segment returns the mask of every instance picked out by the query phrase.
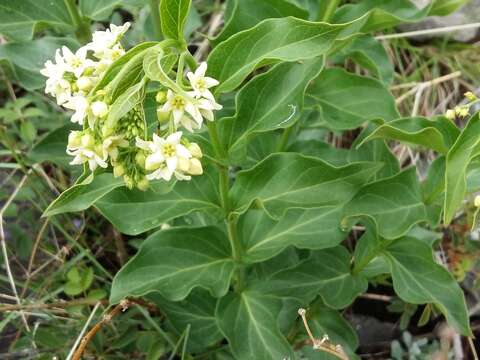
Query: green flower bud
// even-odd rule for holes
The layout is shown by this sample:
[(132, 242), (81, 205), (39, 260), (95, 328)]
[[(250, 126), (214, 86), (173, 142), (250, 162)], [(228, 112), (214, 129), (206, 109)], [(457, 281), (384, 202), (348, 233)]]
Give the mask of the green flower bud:
[(160, 123), (165, 123), (169, 121), (170, 117), (170, 112), (168, 111), (162, 111), (161, 107), (157, 108), (157, 118)]
[(475, 94), (473, 92), (469, 91), (464, 94), (464, 95), (469, 101), (473, 101), (477, 100), (477, 98)]
[(194, 158), (202, 158), (203, 154), (201, 149), (197, 143), (190, 143), (187, 147), (187, 148), (190, 152)]
[(135, 160), (138, 166), (144, 169), (145, 167), (145, 162), (146, 158), (143, 152), (141, 151), (139, 151), (135, 156)]
[(167, 96), (165, 91), (158, 91), (156, 95), (156, 102), (160, 103), (161, 104), (165, 103)]
[(125, 170), (123, 166), (119, 164), (113, 167), (113, 173), (115, 178), (122, 176), (125, 174)]
[(149, 187), (149, 181), (145, 178), (144, 178), (137, 182), (137, 188), (142, 191), (146, 191)]

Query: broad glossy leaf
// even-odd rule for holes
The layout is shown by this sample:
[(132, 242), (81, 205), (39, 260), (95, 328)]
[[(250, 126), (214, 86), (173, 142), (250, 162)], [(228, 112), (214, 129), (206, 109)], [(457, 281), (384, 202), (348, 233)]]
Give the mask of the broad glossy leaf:
[(145, 89), (146, 79), (144, 78), (137, 84), (133, 85), (129, 88), (116, 99), (110, 107), (106, 123), (106, 127), (107, 126), (114, 128), (115, 123), (138, 105), (138, 104), (142, 103), (145, 97)]
[(24, 0), (20, 1), (8, 0), (0, 0), (0, 33), (6, 35), (15, 40), (30, 40), (35, 32), (45, 28), (52, 28), (64, 31), (73, 31), (72, 21), (70, 17), (67, 9), (63, 0), (50, 0), (45, 2), (36, 0)]
[(107, 19), (116, 7), (118, 7), (122, 2), (122, 0), (100, 0), (102, 1), (94, 0), (79, 0), (79, 8), (83, 15), (93, 20), (100, 21), (108, 20)]
[(40, 74), (40, 70), (44, 67), (44, 63), (48, 60), (54, 58), (56, 49), (64, 45), (74, 50), (79, 44), (73, 40), (68, 38), (42, 37), (44, 38), (8, 43), (0, 45), (0, 62), (5, 61), (11, 67), (13, 75), (21, 86), (28, 90), (40, 89), (44, 87), (46, 78)]
[(274, 220), (261, 210), (250, 210), (240, 218), (237, 229), (244, 248), (244, 259), (248, 262), (257, 262), (266, 260), (278, 254), (288, 246), (310, 249), (322, 249), (337, 246), (347, 235), (340, 227), (342, 212), (341, 206), (335, 205), (309, 209), (293, 209), (287, 210), (284, 216), (279, 221)]
[(332, 165), (337, 166), (342, 166), (348, 164), (349, 160), (349, 150), (342, 148), (337, 148), (325, 142), (317, 140), (301, 140), (293, 143), (288, 149), (289, 152), (296, 152), (300, 153), (304, 155), (313, 156), (321, 159), (327, 162)]
[(239, 294), (230, 294), (220, 299), (217, 309), (216, 314), (218, 325), (230, 344), (230, 348), (236, 360), (247, 360), (254, 359), (275, 360), (287, 358), (293, 358), (293, 351), (285, 338), (280, 331), (277, 322), (277, 315), (281, 310), (282, 304), (280, 300), (273, 298), (264, 296), (260, 293), (246, 290)]
[(49, 206), (44, 212), (43, 216), (51, 216), (63, 213), (81, 211), (86, 209), (93, 205), (97, 200), (101, 198), (106, 194), (117, 188), (124, 186), (123, 178), (114, 178), (111, 173), (104, 173), (94, 177), (92, 181), (87, 184), (78, 184), (74, 185), (65, 191), (53, 202)]
[(222, 138), (227, 145), (230, 155), (234, 162), (246, 157), (246, 145), (249, 138), (254, 134), (289, 127), (298, 119), (303, 105), (304, 92), (310, 81), (316, 77), (323, 67), (324, 61), (321, 57), (312, 59), (299, 63), (287, 63), (279, 64), (266, 73), (256, 77), (245, 86), (239, 93), (236, 99), (236, 114), (232, 117), (224, 119), (220, 122)]
[(192, 228), (186, 227), (179, 227), (157, 232), (148, 237), (141, 246), (139, 251), (117, 274), (113, 280), (110, 298), (110, 303), (117, 303), (122, 299), (129, 296), (143, 296), (152, 292), (157, 292), (170, 301), (178, 301), (186, 298), (193, 288), (200, 287), (209, 290), (212, 295), (216, 297), (224, 296), (228, 290), (234, 267), (234, 263), (230, 252), (230, 246), (225, 233), (215, 227)]
[(217, 46), (211, 53), (208, 58), (209, 69), (208, 74), (220, 81), (220, 85), (215, 89), (217, 93), (230, 91), (238, 87), (247, 76), (257, 67), (279, 61), (298, 61), (325, 55), (336, 43), (340, 39), (342, 31), (347, 28), (349, 24), (333, 25), (325, 23), (314, 23), (290, 17), (277, 19), (266, 19), (253, 28), (243, 31), (232, 36), (227, 40)]
[(379, 79), (386, 85), (388, 85), (392, 82), (394, 74), (394, 68), (383, 44), (375, 39), (370, 35), (366, 35), (353, 40), (351, 44), (346, 47), (334, 56), (334, 61), (339, 62), (343, 61), (347, 58), (351, 59), (361, 66), (368, 70), (372, 75)]
[(308, 12), (292, 3), (286, 0), (228, 0), (225, 14), (225, 25), (221, 33), (213, 40), (215, 45), (227, 39), (231, 36), (241, 31), (252, 27), (256, 25), (261, 21), (270, 18), (280, 18), (290, 16), (303, 19), (308, 19)]
[(392, 27), (402, 23), (419, 21), (429, 15), (445, 15), (452, 11), (466, 1), (456, 0), (434, 0), (421, 8), (417, 7), (412, 1), (406, 0), (365, 0), (358, 3), (345, 5), (338, 9), (333, 19), (333, 22), (342, 23), (354, 20), (366, 14), (367, 20), (362, 31), (367, 32)]
[[(400, 171), (400, 165), (398, 160), (387, 145), (384, 140), (379, 139), (371, 141), (365, 144), (363, 144), (363, 140), (371, 133), (374, 128), (371, 124), (368, 124), (357, 137), (349, 150), (348, 157), (348, 162), (363, 161), (373, 161), (381, 163), (384, 165), (374, 176), (374, 180), (378, 180), (395, 175)], [(361, 143), (364, 145), (358, 146)]]
[(183, 41), (184, 27), (189, 11), (191, 4), (191, 0), (161, 0), (160, 5), (160, 9), (161, 25), (163, 34), (167, 38)]
[(171, 191), (165, 193), (164, 191), (156, 192), (156, 188), (143, 192), (138, 190), (116, 189), (96, 202), (95, 205), (104, 216), (123, 233), (131, 235), (136, 235), (151, 229), (158, 227), (164, 223), (177, 217), (189, 214), (195, 211), (206, 211), (213, 215), (221, 214), (219, 196), (217, 190), (217, 183), (216, 174), (207, 172), (202, 175), (193, 177), (191, 181), (181, 181), (176, 183)]
[(382, 237), (393, 239), (403, 235), (415, 224), (428, 221), (428, 215), (426, 207), (423, 201), (420, 186), (416, 176), (416, 172), (415, 168), (411, 168), (391, 177), (364, 186), (353, 198), (344, 208), (344, 214), (346, 218), (368, 217), (374, 220), (377, 225), (379, 233)]
[(444, 207), (444, 223), (449, 224), (466, 195), (466, 171), (469, 164), (474, 157), (479, 154), (480, 138), (480, 114), (476, 113), (470, 120), (457, 139), (455, 143), (448, 153), (446, 159), (445, 185), (446, 193)]
[(434, 261), (431, 248), (425, 242), (412, 238), (405, 237), (395, 241), (386, 248), (384, 255), (390, 264), (394, 288), (396, 293), (402, 300), (415, 304), (434, 303), (446, 317), (450, 325), (454, 327), (461, 334), (465, 336), (471, 336), (468, 315), (462, 290), (452, 276), (445, 268)]
[(445, 154), (455, 141), (459, 134), (459, 130), (451, 121), (444, 117), (438, 117), (432, 120), (421, 117), (414, 117), (412, 118), (404, 118), (391, 121), (380, 126), (376, 129), (366, 138), (362, 142), (359, 146), (371, 140), (380, 138), (397, 140), (423, 146), (434, 150), (440, 153)]
[(68, 136), (71, 130), (78, 129), (77, 125), (70, 123), (50, 132), (36, 144), (28, 154), (28, 158), (38, 163), (45, 162), (52, 162), (68, 168), (68, 165), (72, 158), (72, 157), (66, 153), (66, 149)]
[(308, 89), (305, 102), (305, 107), (314, 107), (319, 106), (321, 110), (321, 124), (329, 128), (340, 130), (352, 129), (358, 127), (368, 120), (381, 119), (388, 121), (398, 118), (399, 114), (396, 108), (394, 98), (386, 87), (379, 81), (372, 78), (356, 75), (339, 68), (333, 68), (324, 70)]
[(188, 351), (197, 352), (202, 351), (223, 339), (223, 335), (220, 333), (215, 316), (215, 311), (218, 300), (210, 295), (207, 290), (198, 289), (193, 291), (187, 298), (179, 302), (172, 302), (165, 299), (157, 293), (153, 293), (148, 296), (149, 300), (153, 301), (167, 318), (168, 323), (175, 330), (178, 335), (182, 334), (189, 324), (190, 328), (187, 346)]
[(251, 289), (273, 297), (277, 297), (284, 300), (288, 298), (296, 301), (300, 304), (307, 304), (311, 301), (319, 294), (326, 304), (331, 307), (339, 309), (348, 306), (358, 295), (366, 290), (367, 284), (366, 280), (362, 277), (352, 275), (350, 267), (351, 257), (348, 251), (342, 245), (329, 249), (314, 251), (310, 257), (295, 267), (279, 271), (266, 279), (261, 279), (255, 282), (251, 285)]
[(231, 190), (231, 194), (235, 211), (241, 213), (247, 210), (250, 205), (255, 202), (262, 207), (272, 216), (279, 218), (287, 208), (309, 208), (342, 204), (346, 202), (354, 195), (361, 185), (365, 184), (382, 165), (370, 162), (356, 163), (341, 167), (334, 167), (317, 158), (304, 156), (293, 153), (278, 153), (270, 156), (251, 169), (239, 172), (235, 183)]

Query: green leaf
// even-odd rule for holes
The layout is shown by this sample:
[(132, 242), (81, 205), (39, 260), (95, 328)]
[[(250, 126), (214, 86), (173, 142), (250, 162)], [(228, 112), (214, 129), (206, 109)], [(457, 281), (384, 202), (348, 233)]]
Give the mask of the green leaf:
[(449, 151), (446, 158), (445, 186), (446, 190), (444, 209), (444, 223), (449, 224), (454, 216), (456, 211), (461, 205), (466, 193), (466, 171), (469, 164), (475, 156), (479, 154), (480, 134), (480, 114), (476, 113), (470, 120), (457, 139), (453, 146)]
[(0, 45), (0, 64), (3, 63), (10, 67), (14, 78), (18, 81), (19, 85), (28, 90), (34, 90), (44, 87), (46, 78), (40, 74), (40, 70), (44, 67), (44, 63), (48, 60), (53, 58), (57, 49), (64, 45), (72, 49), (76, 49), (78, 45), (74, 40), (67, 38), (44, 37), (39, 39), (16, 42), (8, 43)]
[(146, 78), (143, 78), (141, 81), (134, 85), (129, 88), (117, 98), (111, 106), (109, 110), (108, 117), (105, 126), (112, 128), (114, 128), (116, 122), (124, 116), (139, 104), (142, 103), (145, 97), (145, 91)]
[(321, 57), (308, 60), (301, 63), (284, 63), (276, 66), (268, 72), (256, 77), (245, 86), (238, 94), (236, 101), (236, 114), (221, 121), (221, 138), (226, 142), (233, 162), (246, 157), (246, 143), (253, 134), (289, 127), (298, 119), (302, 108), (305, 89), (311, 80), (316, 77), (323, 67), (324, 59)]
[(438, 117), (433, 120), (421, 117), (414, 117), (412, 118), (404, 118), (391, 121), (380, 126), (372, 132), (369, 136), (365, 138), (359, 146), (373, 139), (383, 138), (384, 139), (392, 139), (422, 146), (436, 151), (442, 154), (446, 154), (451, 146), (452, 146), (459, 134), (459, 130), (451, 121), (444, 117)]
[(347, 4), (338, 9), (333, 18), (333, 22), (338, 23), (343, 23), (357, 19), (367, 14), (363, 31), (368, 32), (392, 27), (402, 23), (415, 22), (419, 21), (429, 15), (445, 15), (448, 11), (452, 11), (461, 3), (466, 1), (452, 0), (434, 0), (422, 8), (418, 8), (412, 1), (406, 0), (366, 0), (353, 4)]
[(393, 239), (402, 236), (415, 224), (428, 221), (428, 216), (426, 207), (423, 201), (420, 186), (416, 176), (416, 168), (411, 168), (392, 177), (384, 179), (364, 186), (352, 199), (344, 208), (344, 214), (345, 218), (353, 217), (354, 218), (365, 216), (373, 219), (378, 227), (379, 234), (383, 237)]
[(78, 127), (71, 123), (68, 124), (50, 132), (34, 146), (28, 154), (28, 158), (35, 162), (41, 163), (46, 161), (55, 163), (65, 167), (67, 167), (72, 158), (72, 157), (66, 154), (65, 148), (66, 150), (68, 136), (71, 130), (78, 128)]
[(160, 5), (160, 12), (162, 32), (166, 38), (174, 39), (183, 42), (184, 40), (183, 33), (184, 35), (184, 27), (189, 11), (191, 4), (191, 0), (161, 0)]
[(228, 0), (225, 14), (225, 25), (222, 31), (213, 41), (215, 45), (227, 39), (231, 36), (243, 30), (253, 27), (263, 20), (270, 18), (281, 18), (289, 16), (304, 19), (308, 19), (308, 12), (286, 0)]
[(62, 193), (56, 200), (51, 203), (42, 216), (51, 216), (63, 213), (81, 211), (86, 209), (93, 205), (95, 202), (106, 194), (119, 187), (123, 187), (124, 183), (122, 178), (114, 178), (111, 173), (104, 173), (94, 177), (94, 178), (89, 184), (76, 184)]
[(230, 193), (233, 200), (233, 205), (236, 212), (242, 213), (248, 209), (253, 202), (264, 208), (270, 215), (279, 218), (287, 208), (309, 208), (346, 203), (364, 183), (379, 169), (381, 165), (369, 162), (356, 163), (341, 167), (334, 167), (317, 158), (308, 157), (293, 153), (273, 154), (251, 169), (239, 172)]
[(162, 311), (166, 315), (168, 323), (176, 332), (179, 336), (183, 332), (188, 325), (190, 325), (190, 330), (187, 345), (187, 351), (196, 353), (204, 350), (209, 347), (214, 345), (223, 339), (223, 335), (220, 333), (215, 316), (215, 312), (217, 300), (204, 290), (199, 289), (193, 291), (186, 299), (180, 302), (172, 302), (163, 298), (157, 293), (153, 293), (148, 296), (148, 299), (154, 302)]
[(320, 124), (332, 129), (341, 130), (353, 129), (370, 120), (381, 119), (388, 121), (398, 118), (399, 114), (396, 108), (394, 98), (386, 87), (378, 80), (372, 78), (356, 75), (339, 68), (333, 68), (324, 70), (308, 89), (306, 97), (306, 107), (310, 107), (319, 106), (321, 110), (321, 117), (322, 121)]
[(279, 271), (266, 279), (261, 279), (253, 283), (250, 288), (263, 294), (284, 299), (288, 298), (298, 301), (298, 304), (305, 304), (311, 301), (319, 294), (325, 303), (329, 306), (337, 309), (344, 308), (353, 302), (358, 295), (366, 290), (367, 286), (367, 281), (361, 276), (355, 276), (351, 274), (350, 264), (351, 260), (351, 256), (347, 250), (342, 246), (338, 246), (333, 248), (322, 250), (312, 252), (312, 256), (295, 267)]
[(269, 19), (263, 21), (253, 28), (243, 31), (232, 36), (227, 40), (218, 45), (210, 54), (208, 58), (208, 75), (218, 80), (220, 84), (216, 89), (217, 93), (230, 91), (238, 87), (247, 76), (256, 68), (279, 61), (295, 61), (308, 59), (324, 55), (336, 44), (343, 30), (347, 28), (350, 24), (334, 25), (323, 23), (314, 23), (290, 17), (289, 18)]
[(93, 20), (99, 21), (103, 21), (107, 20), (115, 8), (119, 6), (122, 2), (122, 0), (104, 0), (100, 1), (96, 0), (79, 0), (79, 8), (82, 14), (87, 17)]
[(289, 152), (296, 152), (300, 153), (304, 155), (313, 156), (321, 159), (327, 162), (332, 165), (337, 166), (342, 166), (348, 164), (349, 149), (337, 148), (325, 142), (317, 140), (300, 140), (295, 142), (291, 146), (287, 147)]
[(394, 73), (394, 68), (383, 44), (369, 35), (355, 38), (350, 45), (341, 50), (339, 53), (334, 56), (334, 61), (337, 63), (343, 62), (348, 57), (369, 71), (374, 76), (378, 78), (383, 83), (388, 86), (393, 81)]
[(273, 257), (289, 246), (308, 249), (322, 249), (336, 246), (348, 235), (340, 229), (342, 211), (341, 206), (325, 206), (306, 210), (300, 209), (289, 209), (279, 221), (274, 220), (262, 211), (256, 210), (249, 211), (240, 218), (238, 225), (239, 238), (243, 244), (245, 262), (260, 262)]
[(275, 360), (289, 358), (293, 358), (293, 351), (285, 338), (278, 329), (277, 316), (281, 309), (282, 305), (280, 300), (264, 296), (260, 293), (252, 291), (244, 291), (239, 294), (230, 294), (220, 299), (216, 313), (218, 324), (222, 332), (228, 340), (230, 347), (235, 359), (240, 360), (260, 359), (265, 360)]
[(189, 214), (195, 211), (205, 211), (215, 216), (221, 214), (219, 196), (217, 190), (217, 180), (214, 173), (205, 172), (202, 176), (193, 177), (191, 181), (185, 181), (176, 183), (172, 190), (165, 193), (164, 188), (159, 191), (155, 187), (145, 192), (123, 188), (114, 190), (96, 202), (96, 206), (107, 219), (122, 232), (129, 235), (136, 235), (159, 226), (177, 217)]
[(190, 228), (186, 227), (179, 227), (157, 232), (148, 237), (142, 245), (139, 251), (119, 272), (113, 280), (110, 298), (110, 303), (117, 303), (124, 298), (130, 296), (143, 296), (152, 292), (157, 292), (168, 300), (173, 301), (178, 301), (186, 298), (193, 288), (200, 287), (207, 289), (215, 297), (221, 297), (227, 293), (234, 267), (234, 263), (230, 253), (230, 246), (225, 234), (216, 227)]
[(446, 317), (448, 322), (461, 334), (465, 336), (471, 336), (468, 315), (462, 290), (452, 276), (445, 268), (434, 261), (431, 248), (426, 243), (413, 238), (405, 237), (397, 240), (390, 244), (384, 251), (384, 256), (390, 264), (395, 292), (404, 301), (415, 304), (434, 303)]
[(30, 40), (35, 32), (48, 28), (53, 28), (63, 32), (73, 31), (72, 23), (70, 16), (63, 0), (50, 0), (46, 2), (42, 2), (35, 0), (24, 0), (20, 1), (6, 0), (0, 0), (0, 33), (5, 35), (14, 40)]

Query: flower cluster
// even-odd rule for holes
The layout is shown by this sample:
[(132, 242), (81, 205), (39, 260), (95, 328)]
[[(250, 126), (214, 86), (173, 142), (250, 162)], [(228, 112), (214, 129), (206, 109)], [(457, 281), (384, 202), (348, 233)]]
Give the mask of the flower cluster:
[(199, 175), (203, 173), (202, 165), (199, 159), (203, 156), (200, 147), (195, 143), (189, 143), (185, 139), (182, 145), (182, 131), (177, 131), (181, 126), (190, 132), (201, 128), (204, 119), (214, 121), (213, 111), (223, 108), (215, 100), (210, 88), (218, 85), (218, 81), (205, 75), (208, 65), (203, 61), (194, 72), (187, 73), (191, 89), (185, 91), (180, 84), (175, 84), (174, 88), (167, 88), (167, 92), (161, 91), (157, 93), (156, 99), (159, 104), (157, 114), (159, 122), (164, 124), (168, 134), (165, 138), (154, 134), (152, 141), (146, 141), (138, 137), (136, 145), (146, 153), (145, 169), (152, 172), (147, 175), (147, 179), (162, 179), (169, 181), (173, 175), (179, 180), (189, 180), (191, 175)]
[(464, 95), (468, 102), (466, 105), (463, 105), (457, 106), (453, 109), (450, 109), (446, 111), (445, 115), (448, 119), (453, 120), (454, 120), (458, 117), (459, 118), (466, 118), (470, 113), (470, 107), (474, 104), (478, 102), (479, 100), (475, 94), (471, 92), (466, 92)]
[(174, 177), (178, 180), (190, 180), (192, 175), (199, 175), (203, 173), (201, 161), (202, 152), (199, 146), (182, 137), (181, 126), (190, 132), (200, 129), (205, 119), (214, 121), (213, 111), (223, 108), (215, 100), (210, 88), (218, 85), (218, 81), (206, 76), (207, 64), (203, 63), (194, 71), (186, 74), (190, 84), (185, 85), (183, 65), (178, 64), (176, 79), (162, 83), (156, 97), (157, 103), (158, 132), (153, 134), (151, 138), (147, 135), (145, 116), (142, 102), (138, 104), (126, 114), (112, 123), (109, 117), (112, 99), (112, 92), (110, 86), (97, 85), (112, 63), (124, 55), (125, 51), (119, 42), (129, 27), (129, 22), (121, 26), (112, 25), (106, 31), (97, 31), (92, 34), (92, 41), (74, 52), (66, 47), (56, 50), (55, 62), (47, 61), (41, 73), (47, 77), (45, 92), (55, 97), (58, 104), (72, 111), (71, 121), (83, 126), (83, 130), (72, 131), (68, 137), (67, 153), (73, 157), (72, 165), (87, 164), (91, 171), (112, 166), (114, 177), (123, 176), (126, 185), (130, 188), (136, 187), (142, 190), (147, 189), (151, 180), (162, 179), (167, 182)]

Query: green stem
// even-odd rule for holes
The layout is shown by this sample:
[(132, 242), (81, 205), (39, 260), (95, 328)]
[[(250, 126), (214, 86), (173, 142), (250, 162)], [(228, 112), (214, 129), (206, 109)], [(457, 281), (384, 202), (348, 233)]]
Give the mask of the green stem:
[(328, 22), (330, 21), (332, 17), (340, 2), (340, 0), (324, 0), (320, 2), (319, 8), (317, 16), (317, 21)]
[(279, 143), (276, 150), (277, 152), (281, 152), (285, 150), (285, 148), (288, 143), (289, 137), (291, 133), (293, 130), (293, 126), (290, 126), (290, 127), (283, 130), (283, 133)]
[(82, 43), (88, 43), (91, 39), (91, 33), (89, 23), (85, 20), (83, 20), (78, 9), (76, 5), (75, 0), (64, 0), (64, 3), (67, 9), (73, 24), (75, 28), (75, 33), (78, 40)]
[(161, 25), (160, 11), (159, 6), (160, 0), (149, 0), (149, 3), (152, 17), (154, 25), (155, 33), (156, 40), (160, 40), (164, 37), (163, 36)]

